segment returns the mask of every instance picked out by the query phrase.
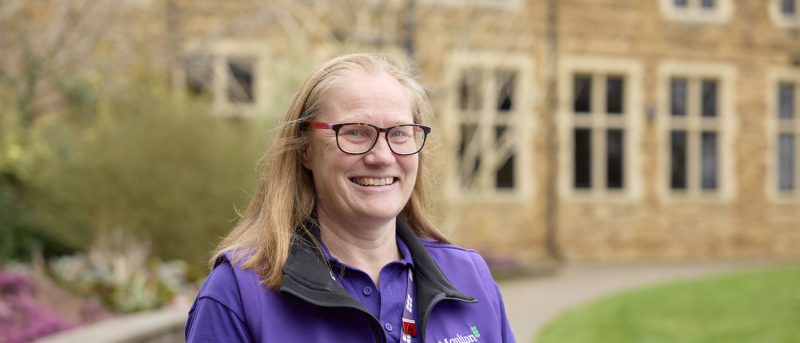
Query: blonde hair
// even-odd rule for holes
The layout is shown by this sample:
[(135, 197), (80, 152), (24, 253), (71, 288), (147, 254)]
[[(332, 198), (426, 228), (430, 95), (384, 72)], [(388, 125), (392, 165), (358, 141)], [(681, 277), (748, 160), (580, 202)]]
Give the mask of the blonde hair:
[[(221, 255), (232, 251), (234, 261), (242, 261), (241, 267), (255, 271), (260, 277), (263, 284), (274, 290), (279, 289), (282, 281), (282, 270), (288, 256), (292, 239), (297, 229), (306, 230), (304, 224), (312, 219), (315, 203), (312, 175), (301, 163), (301, 154), (309, 142), (308, 137), (301, 128), (302, 123), (316, 116), (330, 88), (349, 73), (358, 71), (372, 74), (384, 72), (396, 79), (408, 91), (415, 123), (422, 123), (431, 118), (432, 112), (424, 87), (416, 80), (407, 65), (377, 54), (359, 53), (340, 56), (330, 60), (309, 76), (294, 96), (284, 117), (274, 143), (261, 159), (261, 164), (267, 164), (259, 179), (257, 189), (248, 207), (233, 230), (223, 239), (215, 250), (210, 262), (212, 266)], [(434, 227), (428, 215), (428, 179), (425, 164), (426, 156), (423, 149), (419, 154), (419, 165), (416, 183), (409, 200), (399, 215), (408, 223), (417, 236), (447, 242), (447, 238)]]

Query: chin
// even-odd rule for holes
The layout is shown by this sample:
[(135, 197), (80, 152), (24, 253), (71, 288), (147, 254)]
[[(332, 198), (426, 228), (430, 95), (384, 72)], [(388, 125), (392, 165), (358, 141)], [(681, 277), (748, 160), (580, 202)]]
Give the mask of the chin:
[(377, 208), (372, 206), (365, 208), (361, 211), (363, 217), (378, 220), (389, 220), (397, 217), (402, 210), (403, 206), (398, 208), (394, 205), (392, 209), (384, 207)]

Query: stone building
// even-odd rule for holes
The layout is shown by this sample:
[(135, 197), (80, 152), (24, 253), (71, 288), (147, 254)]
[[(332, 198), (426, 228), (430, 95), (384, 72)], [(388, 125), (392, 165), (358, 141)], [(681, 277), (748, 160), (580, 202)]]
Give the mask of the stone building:
[(436, 221), (456, 242), (501, 257), (510, 257), (526, 263), (555, 258), (602, 261), (800, 257), (800, 105), (800, 0), (439, 0), (259, 1), (163, 0), (170, 49), (180, 52), (174, 62), (173, 82), (195, 94), (208, 94), (222, 115), (264, 115), (281, 111), (292, 88), (318, 61), (343, 52), (367, 50), (412, 58), (419, 68), (437, 113), (430, 150), (436, 150)]

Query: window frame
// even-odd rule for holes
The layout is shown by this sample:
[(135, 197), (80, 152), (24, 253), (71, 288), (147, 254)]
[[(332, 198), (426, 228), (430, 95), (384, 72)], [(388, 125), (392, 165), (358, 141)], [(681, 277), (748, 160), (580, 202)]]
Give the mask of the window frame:
[(456, 7), (469, 7), (484, 8), (492, 10), (502, 10), (506, 11), (515, 10), (519, 10), (524, 4), (523, 0), (466, 0), (468, 1), (460, 0), (423, 0), (427, 6)]
[(710, 8), (703, 6), (703, 0), (687, 0), (687, 6), (678, 6), (674, 0), (659, 0), (659, 8), (663, 17), (669, 20), (688, 23), (722, 24), (727, 22), (731, 19), (734, 9), (734, 2), (730, 0), (714, 0), (714, 6)]
[[(559, 143), (559, 194), (562, 199), (574, 201), (607, 201), (632, 202), (642, 198), (641, 155), (640, 151), (643, 111), (643, 63), (635, 59), (598, 56), (584, 56), (566, 55), (560, 60), (559, 75), (559, 107), (558, 111)], [(591, 129), (591, 165), (592, 185), (588, 188), (575, 188), (574, 130), (587, 127)], [(609, 130), (623, 129), (623, 184), (622, 188), (608, 188), (608, 151), (607, 142)], [(590, 112), (578, 115), (574, 110), (574, 79), (576, 75), (591, 75)], [(607, 113), (607, 88), (609, 78), (623, 77), (622, 114)]]
[(769, 16), (774, 25), (780, 28), (792, 29), (793, 28), (800, 28), (800, 1), (794, 0), (794, 14), (790, 16), (783, 13), (782, 8), (782, 0), (770, 0), (768, 7)]
[[(446, 171), (446, 197), (455, 203), (480, 202), (512, 202), (531, 199), (535, 177), (532, 166), (533, 143), (532, 138), (535, 118), (534, 103), (538, 100), (532, 88), (533, 62), (531, 57), (521, 54), (510, 55), (476, 51), (453, 53), (447, 60), (445, 75), (446, 94), (445, 101), (442, 132), (442, 139), (449, 142), (450, 151)], [(461, 126), (466, 123), (479, 124), (477, 132), (483, 139), (492, 138), (483, 136), (493, 136), (496, 124), (504, 124), (515, 129), (516, 139), (511, 142), (514, 153), (514, 188), (497, 188), (493, 176), (503, 168), (499, 165), (492, 174), (486, 163), (482, 163), (478, 172), (479, 183), (475, 189), (467, 189), (462, 186), (462, 178), (459, 170), (461, 163), (458, 150), (461, 143)], [(467, 120), (462, 120), (462, 112), (459, 107), (460, 95), (459, 89), (462, 71), (476, 68), (483, 70), (483, 74), (492, 76), (480, 84), (482, 103), (481, 109), (471, 114), (478, 117)], [(511, 111), (505, 112), (502, 118), (497, 118), (496, 100), (500, 88), (496, 82), (495, 73), (499, 70), (515, 70), (515, 102)]]
[[(222, 40), (210, 42), (189, 42), (183, 50), (183, 56), (206, 56), (210, 59), (211, 69), (210, 85), (207, 90), (211, 97), (211, 105), (214, 113), (223, 116), (252, 116), (267, 111), (267, 106), (271, 92), (271, 86), (267, 78), (267, 64), (268, 50), (266, 45), (262, 42), (243, 40)], [(229, 97), (229, 86), (235, 77), (229, 73), (229, 62), (244, 60), (251, 61), (252, 75), (252, 101), (242, 102), (233, 101)], [(181, 90), (185, 89), (187, 77), (185, 63), (182, 59), (177, 71), (173, 73), (174, 87)]]
[[(734, 103), (735, 68), (725, 63), (682, 61), (669, 60), (658, 64), (656, 93), (657, 103), (657, 124), (658, 166), (656, 176), (657, 190), (660, 199), (668, 202), (681, 201), (718, 202), (731, 202), (735, 197), (736, 191), (735, 186), (736, 170), (732, 167), (736, 165), (733, 138), (737, 132), (737, 122)], [(672, 189), (671, 158), (671, 136), (674, 131), (685, 132), (686, 159), (685, 187), (680, 190)], [(716, 159), (715, 169), (716, 181), (714, 190), (703, 189), (703, 134), (707, 132), (715, 132)], [(673, 79), (686, 80), (686, 90), (685, 114), (681, 116), (672, 116), (671, 100), (672, 84)], [(703, 83), (709, 80), (716, 80), (716, 117), (703, 116)]]
[[(767, 169), (765, 181), (765, 189), (768, 198), (774, 203), (783, 203), (796, 204), (800, 203), (800, 109), (797, 104), (800, 96), (800, 71), (794, 68), (786, 67), (774, 67), (768, 72), (766, 93), (767, 99), (766, 114), (765, 118), (766, 122), (766, 142), (767, 152), (765, 157)], [(778, 152), (778, 136), (782, 133), (790, 133), (794, 135), (794, 190), (790, 192), (780, 190), (778, 184), (779, 163)], [(780, 83), (788, 83), (793, 84), (794, 108), (794, 119), (783, 119), (778, 117), (780, 105), (778, 100)]]

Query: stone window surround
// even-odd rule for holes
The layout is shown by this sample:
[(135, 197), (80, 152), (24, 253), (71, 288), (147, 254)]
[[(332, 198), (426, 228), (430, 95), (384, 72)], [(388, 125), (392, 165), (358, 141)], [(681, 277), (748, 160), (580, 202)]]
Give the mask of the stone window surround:
[(729, 21), (733, 13), (733, 1), (729, 0), (715, 0), (715, 5), (713, 9), (706, 9), (701, 7), (701, 0), (687, 0), (688, 4), (686, 8), (680, 8), (675, 5), (674, 0), (659, 0), (659, 8), (662, 15), (666, 19), (680, 22), (695, 23), (721, 24)]
[[(450, 149), (446, 163), (445, 196), (448, 200), (456, 203), (505, 202), (514, 203), (528, 199), (532, 196), (535, 177), (534, 173), (532, 137), (536, 118), (534, 109), (537, 99), (531, 83), (533, 76), (533, 58), (525, 54), (513, 53), (508, 54), (479, 51), (460, 51), (452, 54), (447, 58), (444, 83), (446, 91), (443, 114), (440, 129), (436, 132), (441, 132), (442, 138)], [(515, 141), (515, 186), (510, 189), (499, 189), (492, 187), (485, 187), (479, 190), (466, 190), (462, 188), (458, 170), (460, 163), (456, 150), (460, 140), (460, 124), (458, 104), (459, 96), (458, 89), (461, 73), (464, 69), (477, 68), (491, 69), (506, 68), (517, 71), (516, 102), (514, 109), (509, 115), (509, 123), (513, 124), (519, 135)], [(483, 87), (485, 95), (488, 87)], [(488, 111), (485, 105), (483, 111)]]
[(426, 5), (431, 6), (456, 7), (474, 7), (503, 10), (520, 10), (524, 4), (524, 0), (422, 0)]
[[(266, 71), (268, 54), (267, 46), (262, 42), (246, 40), (218, 40), (210, 42), (190, 42), (184, 50), (184, 56), (192, 54), (205, 54), (211, 56), (212, 80), (209, 91), (212, 98), (212, 108), (215, 114), (226, 116), (236, 116), (240, 115), (251, 116), (266, 110), (267, 99), (271, 93)], [(228, 83), (230, 79), (227, 70), (227, 61), (232, 58), (245, 58), (253, 60), (253, 101), (249, 103), (233, 103), (228, 98)], [(176, 89), (185, 87), (185, 71), (182, 63), (173, 71), (174, 79), (174, 85)]]
[(784, 28), (800, 28), (800, 1), (795, 0), (795, 12), (794, 16), (787, 16), (781, 13), (781, 0), (770, 0), (768, 7), (769, 16), (772, 21), (777, 27)]
[[(779, 131), (779, 121), (777, 117), (777, 113), (779, 105), (777, 101), (778, 93), (778, 82), (789, 82), (795, 84), (795, 111), (794, 128), (789, 128), (795, 135), (795, 149), (800, 148), (800, 113), (798, 98), (800, 95), (800, 72), (796, 68), (786, 67), (775, 67), (768, 71), (766, 97), (767, 95), (766, 128), (766, 144), (767, 150), (765, 163), (767, 168), (765, 182), (765, 189), (769, 200), (776, 203), (800, 203), (800, 186), (796, 182), (794, 192), (788, 193), (778, 191), (777, 183), (777, 146), (776, 142)], [(795, 180), (800, 182), (800, 176), (795, 175)], [(800, 169), (795, 168), (795, 173), (800, 173)], [(795, 163), (800, 163), (797, 159)]]
[[(643, 111), (643, 64), (636, 59), (599, 56), (579, 56), (567, 55), (562, 57), (558, 73), (559, 91), (558, 121), (559, 133), (559, 192), (560, 198), (573, 201), (607, 201), (634, 202), (642, 197), (641, 156), (640, 152)], [(573, 132), (575, 125), (573, 106), (573, 77), (578, 74), (599, 75), (621, 75), (625, 79), (623, 102), (624, 114), (614, 120), (621, 120), (625, 134), (624, 143), (624, 187), (620, 189), (608, 189), (595, 186), (588, 189), (575, 189), (573, 183)], [(603, 122), (604, 116), (592, 115), (592, 120), (597, 123), (593, 127), (601, 128), (612, 127)], [(601, 149), (593, 146), (593, 160), (597, 160), (594, 152)], [(599, 168), (595, 162), (593, 168)]]
[[(734, 137), (737, 131), (737, 123), (734, 102), (735, 68), (725, 63), (667, 60), (658, 64), (656, 92), (657, 104), (656, 116), (658, 153), (657, 154), (658, 166), (656, 175), (657, 191), (659, 198), (667, 202), (676, 201), (726, 202), (733, 201), (736, 195)], [(700, 95), (699, 88), (690, 86), (694, 83), (699, 86), (699, 81), (703, 79), (714, 79), (718, 81), (717, 95), (718, 99), (717, 117), (714, 121), (717, 134), (718, 177), (716, 190), (709, 192), (702, 191), (699, 187), (699, 183), (690, 181), (699, 177), (699, 170), (690, 169), (688, 172), (689, 184), (685, 191), (673, 191), (670, 186), (670, 154), (669, 133), (672, 128), (670, 106), (671, 81), (675, 76), (689, 79), (687, 110), (692, 113), (691, 106), (697, 107)], [(686, 118), (689, 135), (696, 133), (703, 127), (702, 118), (695, 116)], [(689, 158), (699, 159), (700, 149), (699, 143), (694, 149), (688, 151)], [(698, 164), (690, 162), (689, 166)]]

